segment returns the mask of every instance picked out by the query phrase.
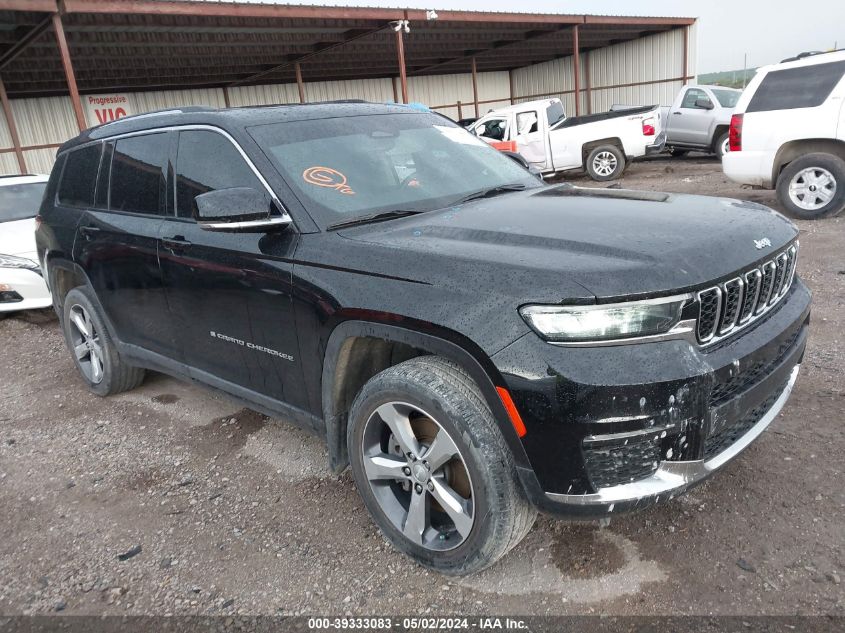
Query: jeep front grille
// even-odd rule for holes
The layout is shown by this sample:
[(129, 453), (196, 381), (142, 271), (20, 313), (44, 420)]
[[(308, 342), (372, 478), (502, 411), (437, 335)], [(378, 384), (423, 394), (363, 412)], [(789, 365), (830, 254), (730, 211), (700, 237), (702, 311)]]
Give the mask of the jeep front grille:
[(732, 334), (755, 320), (773, 307), (785, 296), (793, 281), (797, 260), (797, 242), (787, 249), (757, 268), (742, 272), (738, 276), (716, 286), (699, 291), (696, 295), (699, 305), (699, 314), (697, 324), (697, 339), (702, 344), (710, 344)]

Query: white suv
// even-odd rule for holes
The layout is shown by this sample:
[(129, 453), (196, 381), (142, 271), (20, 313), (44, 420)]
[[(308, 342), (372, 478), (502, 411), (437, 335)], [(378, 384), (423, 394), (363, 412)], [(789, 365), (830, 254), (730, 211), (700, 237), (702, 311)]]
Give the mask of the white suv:
[(787, 210), (799, 218), (813, 219), (835, 215), (845, 210), (845, 78), (845, 50), (830, 53), (803, 55), (776, 65), (761, 68), (746, 89), (737, 104), (730, 126), (730, 152), (723, 157), (723, 171), (730, 179), (745, 184), (777, 189), (778, 199)]
[(23, 176), (0, 176), (0, 319), (8, 312), (50, 307), (52, 299), (43, 279), (36, 252), (35, 235), (36, 219), (48, 179), (45, 175), (27, 175)]

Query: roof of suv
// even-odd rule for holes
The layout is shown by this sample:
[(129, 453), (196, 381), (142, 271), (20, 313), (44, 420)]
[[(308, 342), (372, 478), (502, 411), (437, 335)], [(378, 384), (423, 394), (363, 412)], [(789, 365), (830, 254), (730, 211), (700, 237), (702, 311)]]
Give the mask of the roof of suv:
[(420, 112), (403, 104), (383, 104), (360, 101), (334, 101), (321, 103), (266, 106), (254, 106), (222, 109), (207, 107), (186, 107), (155, 111), (123, 118), (85, 130), (78, 136), (64, 143), (59, 149), (59, 153), (86, 142), (149, 129), (195, 124), (226, 125), (242, 127), (272, 123), (379, 114), (409, 114)]

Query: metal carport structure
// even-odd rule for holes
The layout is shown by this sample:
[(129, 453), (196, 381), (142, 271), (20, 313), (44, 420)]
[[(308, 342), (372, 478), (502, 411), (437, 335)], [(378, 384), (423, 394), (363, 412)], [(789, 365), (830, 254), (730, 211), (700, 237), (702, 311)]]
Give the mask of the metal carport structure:
[[(210, 89), (222, 92), (223, 105), (238, 105), (231, 92), (257, 85), (295, 84), (298, 100), (305, 102), (308, 82), (341, 82), (351, 80), (390, 80), (393, 101), (409, 101), (409, 83), (426, 77), (467, 75), (472, 87), (471, 100), (427, 104), (436, 108), (470, 109), (477, 116), (482, 105), (555, 95), (572, 95), (575, 114), (592, 109), (591, 93), (662, 83), (686, 82), (690, 77), (689, 27), (696, 22), (693, 18), (438, 11), (436, 20), (421, 10), (308, 6), (181, 0), (0, 0), (0, 91), (10, 147), (0, 148), (0, 156), (14, 152), (21, 173), (27, 170), (26, 152), (56, 148), (60, 141), (32, 144), (21, 140), (12, 102), (69, 95), (77, 128), (89, 128), (80, 96), (99, 93)], [(680, 72), (643, 80), (593, 82), (589, 53), (672, 31), (681, 35), (682, 47), (672, 46), (672, 56), (680, 55)], [(479, 94), (479, 76), (506, 72), (507, 80), (491, 99)], [(569, 59), (567, 77), (548, 77), (548, 72), (561, 74), (554, 61)], [(538, 69), (538, 78), (527, 77), (523, 69)], [(408, 21), (411, 31), (406, 33), (400, 21)]]

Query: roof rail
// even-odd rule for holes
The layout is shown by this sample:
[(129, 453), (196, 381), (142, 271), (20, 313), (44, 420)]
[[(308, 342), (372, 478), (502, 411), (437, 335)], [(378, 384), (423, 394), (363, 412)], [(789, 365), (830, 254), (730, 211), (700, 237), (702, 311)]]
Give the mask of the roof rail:
[(171, 108), (158, 110), (122, 117), (96, 127), (102, 128), (117, 123), (121, 123), (127, 121), (132, 121), (149, 117), (169, 115), (181, 113), (198, 112), (213, 112), (219, 109), (208, 106), (185, 106), (183, 107)]
[(779, 63), (783, 63), (801, 60), (806, 58), (830, 53), (839, 52), (845, 49), (837, 49), (829, 51), (808, 51), (800, 53), (796, 56), (784, 59)]

